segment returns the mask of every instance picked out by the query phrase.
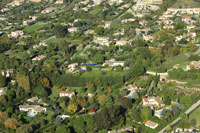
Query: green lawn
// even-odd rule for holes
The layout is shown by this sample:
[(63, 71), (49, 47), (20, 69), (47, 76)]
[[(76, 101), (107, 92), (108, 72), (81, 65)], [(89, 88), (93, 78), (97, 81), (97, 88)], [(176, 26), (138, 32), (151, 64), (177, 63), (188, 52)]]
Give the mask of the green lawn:
[(199, 107), (191, 113), (189, 117), (190, 121), (192, 119), (196, 119), (197, 123), (197, 127), (200, 128), (200, 107)]
[(197, 2), (193, 0), (177, 0), (177, 2), (171, 7), (174, 8), (181, 8), (179, 7), (186, 8), (199, 8), (200, 6), (200, 2)]
[[(173, 57), (171, 57), (167, 59), (166, 60), (160, 67), (162, 68), (162, 67), (167, 69), (167, 70), (171, 69), (174, 65), (179, 64), (180, 64), (179, 67), (183, 68), (187, 67), (186, 66), (189, 62), (187, 60), (187, 55), (186, 57), (185, 53), (181, 53), (180, 55)], [(151, 68), (149, 69), (155, 71), (158, 69), (156, 68)]]
[(125, 75), (127, 71), (125, 71), (125, 70), (121, 72), (111, 71), (109, 69), (107, 70), (101, 71), (97, 70), (93, 70), (89, 72), (86, 72), (82, 75), (80, 76), (85, 77), (95, 77), (93, 76), (97, 77), (95, 76), (101, 76), (104, 71), (105, 73), (105, 75), (108, 76), (110, 75), (115, 76), (121, 75), (121, 76)]
[(28, 26), (24, 28), (24, 32), (30, 33), (38, 30), (44, 27), (44, 25), (47, 25), (44, 23), (36, 23), (36, 24), (29, 26)]

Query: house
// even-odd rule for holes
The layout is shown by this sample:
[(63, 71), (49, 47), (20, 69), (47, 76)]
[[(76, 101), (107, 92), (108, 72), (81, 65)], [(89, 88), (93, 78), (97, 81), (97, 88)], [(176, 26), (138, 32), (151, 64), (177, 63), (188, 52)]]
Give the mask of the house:
[(116, 41), (116, 44), (114, 45), (119, 46), (123, 46), (128, 44), (128, 41), (124, 40), (121, 39), (121, 40)]
[(78, 27), (72, 27), (68, 28), (68, 31), (71, 33), (78, 31)]
[(133, 22), (136, 20), (133, 18), (128, 18), (130, 19), (125, 19), (120, 22), (124, 23)]
[(174, 21), (169, 19), (166, 19), (166, 21), (165, 19), (163, 23), (166, 24), (170, 25), (174, 23)]
[(190, 31), (196, 27), (195, 25), (191, 24), (192, 25), (187, 25), (187, 30)]
[(33, 49), (38, 49), (42, 46), (39, 45), (33, 45)]
[(175, 40), (176, 42), (180, 41), (185, 37), (182, 35), (178, 36), (176, 36)]
[(39, 106), (41, 105), (20, 105), (19, 108), (20, 111), (28, 112), (29, 116), (32, 116), (33, 117), (39, 113), (44, 112), (46, 112), (48, 110), (44, 107)]
[(200, 69), (200, 61), (193, 61), (190, 63), (191, 64), (186, 66), (186, 70), (188, 70), (188, 71), (192, 69)]
[(49, 45), (45, 42), (40, 42), (39, 45), (42, 46), (47, 47)]
[(165, 24), (163, 27), (163, 29), (174, 29), (174, 26), (170, 24)]
[(92, 0), (94, 4), (94, 5), (98, 5), (104, 1), (106, 0)]
[(69, 71), (71, 72), (75, 70), (77, 68), (78, 64), (79, 63), (71, 63), (73, 64), (69, 64), (68, 67)]
[(143, 98), (142, 100), (143, 102), (143, 106), (157, 107), (164, 106), (162, 99), (159, 97), (158, 96), (156, 97), (152, 96), (154, 97)]
[(143, 38), (145, 41), (152, 42), (154, 41), (155, 37), (150, 35), (144, 35)]
[(159, 110), (155, 110), (154, 113), (155, 111), (154, 115), (159, 118), (161, 118), (163, 113), (163, 110), (161, 109)]
[(113, 59), (109, 60), (105, 60), (105, 64), (104, 62), (103, 66), (107, 65), (112, 67), (115, 66), (124, 66), (124, 61), (116, 61)]
[(32, 2), (40, 2), (42, 0), (29, 0)]
[(0, 88), (0, 96), (5, 94), (7, 89), (7, 87), (4, 87)]
[(24, 1), (25, 0), (14, 0), (14, 1), (8, 4), (7, 5), (7, 6), (11, 6), (12, 7), (21, 5)]
[(4, 12), (3, 13), (10, 10), (9, 8), (4, 8), (0, 10), (2, 11), (0, 12)]
[(64, 0), (56, 0), (55, 4), (63, 4)]
[(110, 28), (111, 22), (112, 21), (106, 21), (104, 27), (105, 28)]
[(60, 115), (56, 117), (61, 118), (59, 119), (64, 120), (71, 117), (68, 115)]
[(125, 127), (117, 130), (115, 129), (107, 132), (110, 133), (133, 133), (134, 131), (134, 127), (131, 126), (127, 126), (129, 127)]
[(53, 8), (47, 8), (42, 11), (40, 12), (43, 14), (51, 13), (52, 12), (56, 10)]
[(111, 5), (115, 4), (119, 4), (123, 3), (123, 0), (109, 0), (109, 4)]
[(173, 14), (174, 15), (178, 13), (179, 14), (200, 14), (200, 8), (168, 8), (165, 14)]
[(183, 16), (182, 19), (182, 21), (188, 24), (192, 21), (192, 17), (190, 16)]
[(8, 35), (8, 37), (13, 38), (18, 38), (20, 36), (24, 35), (24, 32), (20, 30), (12, 32)]
[(149, 22), (148, 21), (144, 19), (140, 21), (139, 20), (139, 24), (143, 26), (147, 26), (145, 25)]
[(9, 69), (5, 70), (1, 70), (1, 72), (2, 76), (6, 76), (7, 78), (11, 76), (10, 75), (15, 71), (12, 69)]
[(41, 56), (38, 56), (32, 59), (32, 61), (41, 61), (45, 59), (47, 57), (43, 55), (39, 55)]
[(109, 46), (110, 43), (109, 38), (110, 37), (94, 37), (94, 38), (93, 42), (97, 44)]
[(141, 28), (137, 28), (136, 29), (135, 28), (136, 34), (148, 34), (148, 33), (150, 30), (150, 28), (140, 29)]
[(71, 97), (76, 95), (75, 94), (73, 91), (69, 91), (67, 90), (65, 91), (61, 91), (59, 94), (60, 97), (66, 97), (73, 98)]
[(123, 89), (131, 91), (136, 91), (140, 89), (142, 88), (140, 88), (135, 84), (130, 84), (132, 85), (125, 86)]
[(197, 34), (196, 32), (188, 32), (188, 34), (187, 35), (193, 38), (194, 38), (198, 35)]
[(29, 102), (36, 102), (40, 99), (37, 97), (33, 97), (26, 100)]
[(146, 126), (150, 128), (154, 129), (158, 127), (158, 123), (153, 122), (149, 120), (145, 122), (145, 126)]
[(87, 35), (90, 34), (93, 34), (91, 35), (95, 34), (94, 30), (89, 30), (85, 31), (86, 36)]
[(33, 22), (32, 19), (28, 19), (24, 21), (23, 22), (24, 27), (25, 26), (31, 24)]

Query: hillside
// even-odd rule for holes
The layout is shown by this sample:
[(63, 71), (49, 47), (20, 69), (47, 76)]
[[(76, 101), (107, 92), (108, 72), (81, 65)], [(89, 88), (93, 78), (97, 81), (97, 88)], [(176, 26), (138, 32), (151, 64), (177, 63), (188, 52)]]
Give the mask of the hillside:
[(194, 0), (177, 0), (177, 2), (171, 7), (174, 8), (199, 8), (200, 6), (200, 2), (198, 2)]

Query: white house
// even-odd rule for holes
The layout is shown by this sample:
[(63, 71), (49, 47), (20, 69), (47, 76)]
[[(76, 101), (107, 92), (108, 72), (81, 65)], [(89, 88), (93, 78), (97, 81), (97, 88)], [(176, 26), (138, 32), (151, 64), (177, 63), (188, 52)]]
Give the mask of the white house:
[(192, 68), (196, 69), (200, 69), (200, 61), (193, 61), (188, 65), (187, 64), (186, 68), (188, 71), (192, 69)]
[(20, 36), (24, 35), (24, 32), (20, 30), (12, 32), (7, 36), (13, 38), (18, 38)]
[(69, 91), (67, 90), (65, 91), (61, 91), (59, 94), (60, 97), (66, 97), (73, 98), (71, 97), (76, 95), (75, 94), (73, 91)]
[(55, 4), (63, 4), (64, 0), (56, 0)]
[(105, 64), (104, 62), (103, 66), (107, 65), (112, 67), (115, 66), (124, 66), (124, 61), (116, 61), (113, 59), (109, 60), (105, 60)]
[(39, 106), (41, 105), (20, 105), (19, 108), (20, 111), (28, 112), (28, 114), (37, 115), (37, 114), (42, 112), (46, 112), (48, 110), (44, 107)]
[(7, 89), (7, 87), (4, 87), (0, 88), (0, 96), (5, 94)]
[(32, 59), (32, 61), (41, 61), (45, 59), (47, 57), (43, 55), (39, 55), (41, 56), (38, 56)]
[(150, 35), (143, 35), (143, 39), (146, 41), (153, 42), (155, 38), (154, 36)]
[(146, 126), (150, 128), (154, 129), (158, 127), (158, 123), (153, 122), (149, 120), (145, 122), (145, 126)]
[(36, 102), (40, 99), (37, 97), (33, 97), (26, 100), (29, 102)]
[(143, 103), (143, 106), (158, 107), (164, 106), (163, 102), (161, 98), (157, 96), (158, 97), (152, 97), (144, 98), (142, 99)]
[(71, 63), (73, 64), (69, 64), (68, 67), (69, 71), (71, 72), (75, 70), (78, 65), (78, 63)]
[(68, 31), (71, 33), (78, 31), (78, 27), (72, 27), (68, 28)]
[(50, 13), (56, 10), (53, 8), (47, 8), (42, 11), (40, 12), (44, 14)]
[(128, 44), (128, 41), (124, 40), (120, 40), (116, 41), (116, 44), (114, 45), (119, 46), (123, 46)]
[(10, 75), (15, 71), (12, 69), (9, 69), (5, 70), (1, 70), (1, 72), (2, 76), (6, 76), (7, 78), (11, 76)]
[(97, 43), (97, 44), (109, 46), (110, 43), (109, 38), (110, 37), (95, 37), (93, 41), (95, 42), (93, 43)]

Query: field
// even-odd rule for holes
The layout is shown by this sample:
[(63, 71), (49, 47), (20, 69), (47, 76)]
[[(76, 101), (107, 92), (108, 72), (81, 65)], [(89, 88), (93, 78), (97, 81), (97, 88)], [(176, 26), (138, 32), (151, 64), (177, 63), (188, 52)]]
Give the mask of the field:
[[(187, 67), (186, 66), (189, 62), (188, 63), (187, 58), (185, 54), (186, 53), (183, 53), (175, 57), (171, 57), (167, 59), (166, 60), (160, 67), (161, 68), (166, 68), (167, 70), (172, 69), (174, 65), (179, 64), (179, 67), (183, 68)], [(150, 70), (157, 71), (158, 68), (153, 68)]]
[(177, 0), (177, 2), (171, 7), (174, 8), (199, 8), (200, 6), (200, 2), (197, 2), (193, 0)]
[(190, 121), (192, 119), (196, 119), (197, 123), (196, 127), (200, 128), (200, 107), (198, 108), (191, 113), (189, 117)]
[(27, 26), (24, 30), (24, 32), (30, 33), (38, 30), (44, 27), (44, 25), (47, 25), (44, 23), (36, 23), (36, 24), (29, 26)]
[(90, 71), (92, 72), (86, 72), (81, 76), (84, 77), (94, 77), (101, 76), (104, 71), (106, 76), (112, 75), (113, 76), (121, 75), (121, 76), (125, 75), (127, 71), (123, 70), (125, 71), (119, 72), (107, 70), (103, 71), (95, 70)]

